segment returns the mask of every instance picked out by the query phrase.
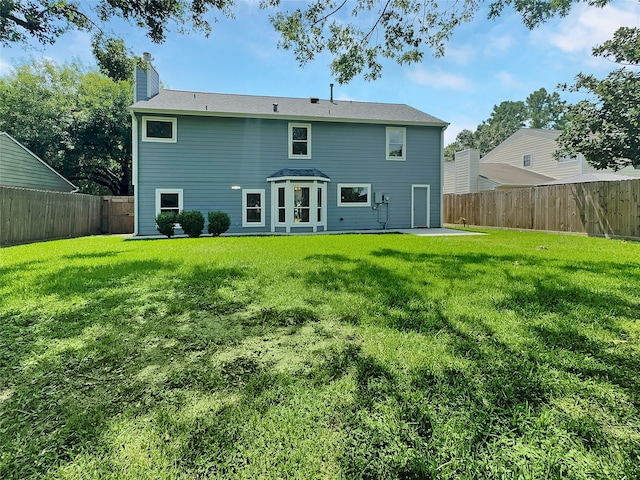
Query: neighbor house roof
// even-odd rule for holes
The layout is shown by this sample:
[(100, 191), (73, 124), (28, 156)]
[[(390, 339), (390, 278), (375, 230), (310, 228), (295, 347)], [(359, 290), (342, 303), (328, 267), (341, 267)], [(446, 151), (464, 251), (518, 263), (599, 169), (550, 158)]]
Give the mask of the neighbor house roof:
[(553, 178), (540, 174), (519, 168), (511, 165), (500, 163), (484, 163), (481, 161), (479, 165), (479, 171), (480, 175), (503, 186), (519, 186), (536, 185), (553, 180)]
[(563, 184), (584, 183), (602, 181), (610, 181), (633, 180), (635, 179), (635, 177), (613, 173), (588, 173), (584, 174), (581, 174), (566, 178), (549, 181), (539, 185), (552, 185)]
[(19, 142), (6, 132), (0, 132), (0, 185), (36, 189), (67, 192), (77, 192), (78, 188), (30, 150)]
[(264, 118), (307, 119), (330, 121), (335, 122), (384, 123), (445, 127), (449, 123), (404, 104), (395, 104), (319, 99), (264, 96), (257, 96), (170, 90), (161, 90), (160, 93), (149, 99), (136, 102), (131, 107), (133, 111), (143, 113), (166, 113), (213, 116)]

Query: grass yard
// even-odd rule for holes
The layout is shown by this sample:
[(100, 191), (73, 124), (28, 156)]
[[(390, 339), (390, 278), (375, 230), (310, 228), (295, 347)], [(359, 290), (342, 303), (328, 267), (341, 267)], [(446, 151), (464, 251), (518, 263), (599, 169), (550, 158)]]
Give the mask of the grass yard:
[(640, 243), (548, 234), (492, 231), (486, 236), (418, 237), (407, 234), (221, 238), (127, 241), (114, 237), (92, 237), (0, 249), (0, 478), (129, 479), (257, 478), (502, 479), (640, 479)]

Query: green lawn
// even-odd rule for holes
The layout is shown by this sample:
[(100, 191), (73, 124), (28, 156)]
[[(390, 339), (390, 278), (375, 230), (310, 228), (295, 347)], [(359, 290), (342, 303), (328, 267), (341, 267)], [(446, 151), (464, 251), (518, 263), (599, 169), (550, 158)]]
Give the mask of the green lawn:
[(114, 237), (94, 237), (0, 249), (0, 478), (154, 479), (233, 478), (611, 479), (640, 479), (640, 243), (549, 234), (491, 231), (486, 236), (418, 237), (405, 234), (221, 238), (127, 241)]

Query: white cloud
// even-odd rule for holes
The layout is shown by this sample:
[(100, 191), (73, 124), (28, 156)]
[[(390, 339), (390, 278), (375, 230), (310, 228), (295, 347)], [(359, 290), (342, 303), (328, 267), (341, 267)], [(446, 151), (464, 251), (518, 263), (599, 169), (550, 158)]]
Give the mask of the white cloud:
[(622, 26), (636, 27), (640, 22), (640, 2), (624, 1), (622, 2), (615, 2), (615, 6), (609, 5), (602, 8), (596, 8), (581, 4), (575, 7), (569, 16), (554, 25), (546, 25), (533, 32), (534, 41), (547, 43), (567, 53), (575, 53), (590, 52), (593, 47), (611, 38), (616, 30)]
[(444, 72), (437, 68), (429, 70), (424, 66), (420, 65), (414, 69), (407, 71), (406, 75), (410, 81), (419, 85), (442, 89), (461, 91), (468, 91), (472, 90), (472, 83), (467, 77)]
[(4, 76), (9, 74), (13, 72), (13, 68), (12, 65), (4, 61), (0, 58), (0, 76)]
[(466, 65), (470, 63), (474, 58), (477, 54), (476, 49), (470, 45), (463, 45), (451, 46), (449, 45), (445, 46), (445, 54), (444, 59), (450, 60), (459, 65)]
[(515, 42), (513, 36), (506, 34), (508, 35), (491, 36), (487, 39), (487, 43), (484, 49), (484, 53), (487, 55), (491, 55), (502, 54), (508, 51)]
[(501, 71), (494, 74), (494, 78), (495, 77), (499, 83), (501, 87), (510, 89), (519, 88), (523, 86), (523, 82), (518, 79), (512, 74), (505, 71)]
[(474, 132), (478, 125), (478, 123), (468, 118), (459, 118), (459, 119), (452, 121), (450, 125), (447, 128), (444, 133), (444, 144), (448, 145), (454, 142), (458, 134), (462, 131), (466, 129)]

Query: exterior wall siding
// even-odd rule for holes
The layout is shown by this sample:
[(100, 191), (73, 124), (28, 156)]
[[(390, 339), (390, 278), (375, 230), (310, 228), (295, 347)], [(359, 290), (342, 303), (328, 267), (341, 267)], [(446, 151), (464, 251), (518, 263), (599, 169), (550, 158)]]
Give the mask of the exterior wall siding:
[(73, 186), (58, 175), (48, 167), (5, 134), (0, 135), (0, 185), (53, 191), (68, 192), (75, 190)]
[[(288, 120), (178, 116), (177, 143), (139, 142), (138, 219), (138, 235), (155, 234), (155, 189), (182, 189), (184, 210), (200, 210), (206, 217), (207, 211), (222, 210), (229, 214), (232, 222), (229, 232), (271, 232), (271, 184), (266, 179), (282, 168), (316, 168), (332, 179), (327, 185), (327, 230), (372, 229), (382, 228), (377, 215), (385, 217), (388, 209), (388, 228), (410, 228), (412, 184), (430, 184), (430, 226), (441, 226), (441, 157), (441, 129), (437, 127), (421, 127), (407, 126), (406, 161), (389, 161), (385, 160), (386, 125), (346, 123), (311, 122), (311, 159), (288, 159)], [(371, 197), (375, 191), (390, 196), (390, 203), (378, 210), (368, 207), (337, 207), (337, 186), (341, 183), (371, 183)], [(265, 189), (265, 227), (242, 227), (242, 189)]]
[[(557, 134), (551, 131), (539, 131), (523, 129), (516, 133), (482, 158), (482, 162), (491, 163), (505, 163), (557, 179), (568, 177), (582, 173), (580, 169), (580, 161), (558, 162), (552, 155), (558, 148), (555, 139)], [(532, 154), (532, 167), (523, 167), (523, 155)]]
[(146, 100), (158, 94), (160, 90), (160, 82), (158, 73), (152, 65), (148, 64), (148, 71), (138, 67), (135, 68), (134, 100), (134, 102), (141, 100)]
[(444, 171), (443, 174), (443, 194), (451, 193), (455, 193), (456, 173), (455, 166), (455, 162), (445, 162), (443, 166)]

